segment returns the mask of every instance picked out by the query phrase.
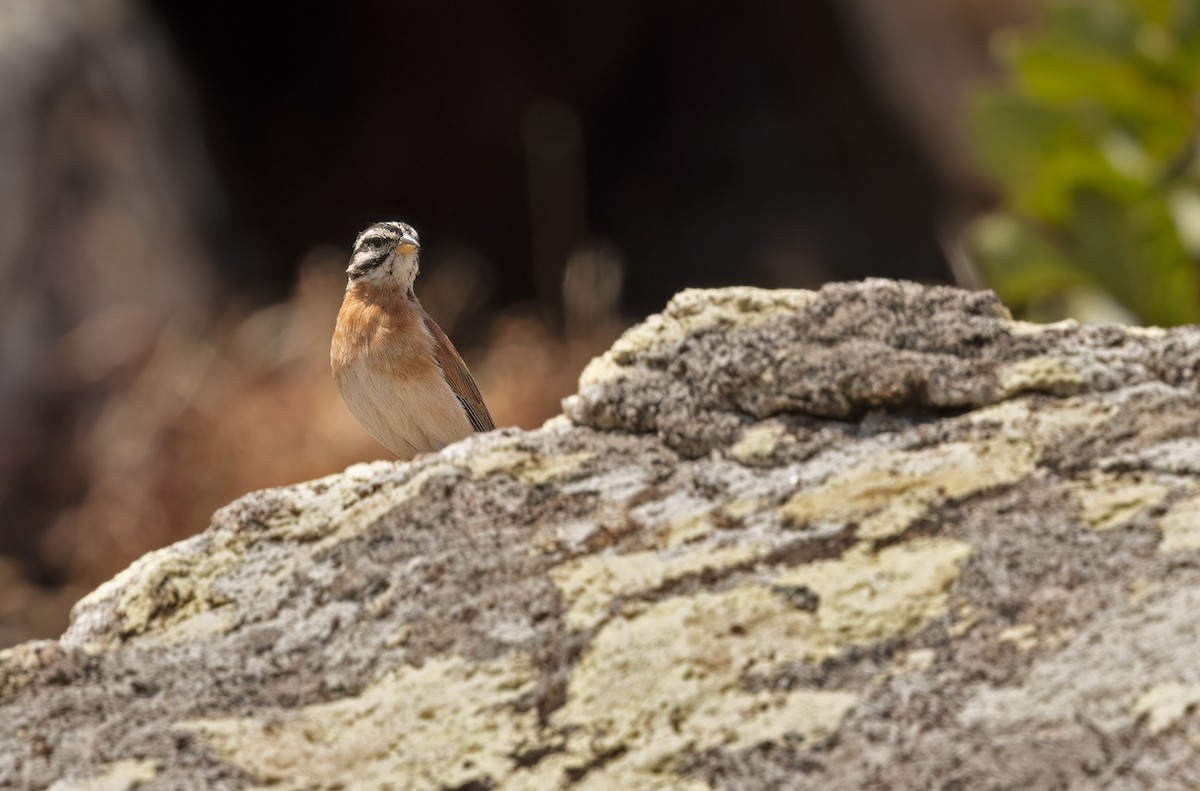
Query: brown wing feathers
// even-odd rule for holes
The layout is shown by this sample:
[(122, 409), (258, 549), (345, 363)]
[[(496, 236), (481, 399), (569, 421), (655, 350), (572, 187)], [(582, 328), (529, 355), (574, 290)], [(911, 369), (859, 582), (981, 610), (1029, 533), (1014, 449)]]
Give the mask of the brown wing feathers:
[(452, 343), (435, 321), (422, 311), (424, 323), (434, 340), (434, 357), (445, 374), (446, 379), (462, 406), (475, 430), (481, 432), (494, 430), (494, 423), (477, 386), (467, 367)]

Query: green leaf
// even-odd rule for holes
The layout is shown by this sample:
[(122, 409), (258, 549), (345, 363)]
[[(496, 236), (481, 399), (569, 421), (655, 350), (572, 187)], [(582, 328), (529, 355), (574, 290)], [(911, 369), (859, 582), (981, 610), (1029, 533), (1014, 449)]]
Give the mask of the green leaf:
[(967, 231), (967, 243), (983, 277), (1015, 308), (1037, 313), (1083, 304), (1078, 295), (1103, 291), (1144, 321), (1165, 324), (1200, 321), (1200, 167), (1197, 163), (1197, 125), (1200, 114), (1200, 0), (1046, 0), (1042, 27), (1009, 34), (995, 50), (1011, 77), (1004, 85), (981, 87), (969, 102), (970, 131), (978, 161), (1001, 188), (1002, 204), (995, 213), (978, 219)]

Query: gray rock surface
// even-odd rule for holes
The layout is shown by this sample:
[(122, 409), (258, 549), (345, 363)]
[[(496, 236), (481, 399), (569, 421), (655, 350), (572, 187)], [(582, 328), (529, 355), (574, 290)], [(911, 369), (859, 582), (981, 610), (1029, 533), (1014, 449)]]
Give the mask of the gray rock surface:
[(685, 291), (590, 365), (564, 414), (537, 431), (494, 431), (407, 464), (378, 462), (297, 486), (252, 493), (218, 512), (206, 533), (146, 556), (80, 603), (62, 640), (25, 644), (0, 655), (0, 787), (28, 788), (766, 789), (771, 788), (1193, 788), (1200, 784), (1200, 647), (1196, 614), (1200, 605), (1200, 331), (1017, 324), (990, 294), (872, 280), (809, 292)]

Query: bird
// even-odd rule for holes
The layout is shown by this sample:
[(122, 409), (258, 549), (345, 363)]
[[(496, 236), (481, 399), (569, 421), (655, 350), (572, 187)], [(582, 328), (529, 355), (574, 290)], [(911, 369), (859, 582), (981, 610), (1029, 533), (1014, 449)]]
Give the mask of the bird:
[(453, 344), (417, 298), (413, 286), (419, 271), (420, 242), (416, 229), (404, 222), (390, 221), (373, 224), (357, 236), (346, 273), (348, 280), (331, 343), (330, 359), (334, 378), (347, 407), (368, 433), (402, 460), (438, 450), (472, 434), (494, 430), (494, 422), (473, 377)]

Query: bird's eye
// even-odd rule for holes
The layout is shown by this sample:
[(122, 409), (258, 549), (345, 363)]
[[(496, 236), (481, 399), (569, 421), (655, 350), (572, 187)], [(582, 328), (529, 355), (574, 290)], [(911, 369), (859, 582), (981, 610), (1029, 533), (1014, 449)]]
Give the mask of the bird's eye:
[(385, 244), (386, 240), (385, 238), (378, 236), (373, 236), (371, 237), (367, 237), (361, 240), (359, 246), (372, 249), (376, 249), (381, 247)]

